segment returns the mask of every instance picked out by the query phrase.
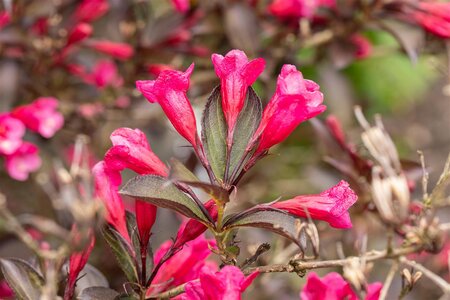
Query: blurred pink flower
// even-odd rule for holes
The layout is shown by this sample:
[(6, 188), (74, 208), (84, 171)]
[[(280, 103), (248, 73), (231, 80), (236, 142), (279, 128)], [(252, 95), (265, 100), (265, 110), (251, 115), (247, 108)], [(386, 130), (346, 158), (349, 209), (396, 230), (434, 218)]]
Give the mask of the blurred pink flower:
[(108, 168), (104, 161), (101, 161), (95, 165), (92, 171), (95, 179), (95, 194), (103, 203), (106, 209), (106, 221), (110, 224), (128, 241), (130, 240), (126, 224), (125, 211), (122, 199), (118, 193), (118, 188), (122, 180), (119, 171)]
[(299, 217), (306, 217), (309, 215), (313, 219), (322, 220), (328, 222), (333, 228), (351, 228), (352, 224), (348, 210), (357, 200), (358, 197), (345, 181), (340, 181), (338, 184), (323, 192), (317, 195), (301, 195), (289, 200), (277, 202), (271, 205), (271, 206), (288, 212), (289, 213)]
[(34, 23), (31, 28), (31, 31), (35, 34), (40, 36), (45, 35), (48, 33), (49, 22), (47, 17), (40, 17), (42, 18), (38, 18)]
[(350, 39), (352, 43), (355, 47), (355, 51), (354, 52), (355, 58), (359, 59), (363, 59), (368, 57), (372, 55), (373, 49), (372, 45), (370, 42), (367, 38), (360, 34), (353, 34)]
[(103, 113), (105, 109), (104, 105), (102, 103), (96, 102), (94, 103), (84, 103), (79, 105), (77, 109), (78, 113), (83, 117), (89, 119), (91, 119)]
[(130, 97), (126, 96), (119, 96), (115, 101), (114, 103), (115, 107), (123, 109), (129, 107), (131, 103)]
[(14, 153), (21, 146), (22, 142), (22, 138), (25, 133), (25, 125), (19, 120), (13, 117), (7, 113), (0, 113), (0, 154), (6, 155), (10, 155)]
[(10, 23), (11, 19), (11, 18), (10, 14), (6, 11), (0, 11), (0, 30), (4, 27)]
[(37, 146), (31, 143), (24, 141), (17, 150), (13, 153), (5, 157), (5, 166), (8, 173), (11, 177), (15, 179), (20, 181), (24, 181), (28, 179), (29, 173), (36, 171), (41, 165), (41, 159), (39, 156), (39, 150)]
[[(86, 264), (95, 244), (95, 238), (94, 234), (91, 229), (89, 232), (89, 241), (85, 248), (79, 252), (72, 253), (69, 259), (69, 272), (65, 289), (64, 295), (64, 299), (72, 299), (78, 277), (81, 271), (82, 271)], [(76, 226), (72, 226), (72, 231), (75, 235), (75, 238), (81, 238), (76, 236), (77, 232)]]
[(173, 69), (170, 65), (162, 64), (150, 64), (146, 66), (147, 72), (152, 75), (156, 76), (156, 77), (160, 75), (160, 73), (164, 71), (168, 71)]
[(52, 97), (40, 97), (30, 104), (17, 107), (11, 113), (14, 117), (20, 120), (31, 130), (37, 132), (45, 138), (50, 138), (59, 130), (63, 127), (64, 119), (61, 113), (57, 112), (58, 100)]
[(92, 34), (93, 29), (91, 25), (87, 23), (77, 23), (70, 31), (67, 40), (66, 47), (77, 43), (83, 40), (88, 37)]
[(0, 299), (4, 299), (11, 298), (15, 295), (14, 294), (13, 290), (9, 287), (8, 283), (4, 280), (3, 280), (1, 281), (0, 282)]
[(200, 272), (199, 277), (200, 281), (192, 281), (187, 283), (185, 287), (186, 292), (182, 295), (181, 299), (186, 300), (201, 300), (205, 299), (214, 300), (241, 300), (241, 295), (248, 287), (258, 275), (258, 272), (255, 272), (246, 277), (238, 267), (227, 265), (219, 271), (215, 272), (209, 268), (203, 268)]
[[(148, 295), (159, 293), (171, 287), (176, 286), (197, 278), (200, 270), (205, 264), (205, 260), (211, 253), (210, 247), (215, 247), (215, 241), (206, 239), (202, 234), (200, 236), (186, 244), (181, 251), (178, 252), (169, 259), (163, 264), (155, 277), (147, 294)], [(157, 265), (174, 243), (170, 240), (163, 243), (155, 253), (154, 258), (154, 264)]]
[(442, 38), (446, 39), (450, 38), (450, 3), (425, 1), (421, 1), (417, 3), (418, 9), (412, 15), (413, 19), (422, 26), (426, 30)]
[[(329, 273), (322, 278), (319, 278), (317, 274), (313, 272), (308, 274), (307, 281), (300, 294), (300, 300), (321, 300), (325, 299), (330, 300), (340, 300), (344, 299), (355, 300), (359, 299), (356, 293), (351, 289), (350, 284), (345, 281), (340, 274), (333, 272)], [(365, 300), (378, 300), (382, 287), (382, 283), (378, 282), (367, 285), (367, 292)]]
[(187, 12), (189, 10), (190, 6), (190, 1), (188, 0), (171, 0), (172, 4), (177, 11), (183, 13)]
[(319, 86), (315, 82), (304, 79), (301, 72), (297, 70), (295, 66), (291, 65), (284, 65), (278, 78), (276, 90), (272, 98), (264, 110), (261, 122), (257, 130), (254, 135), (253, 140), (260, 139), (258, 148), (254, 156), (267, 150), (274, 145), (284, 141), (300, 123), (316, 116), (325, 110), (326, 106), (322, 105), (323, 95), (319, 90)]
[(198, 138), (197, 134), (196, 119), (191, 105), (187, 97), (187, 91), (189, 87), (189, 79), (194, 67), (193, 63), (185, 72), (170, 70), (162, 71), (156, 80), (140, 80), (136, 82), (137, 88), (147, 99), (150, 103), (158, 102), (168, 118), (180, 135), (190, 142), (195, 148)]
[(78, 5), (74, 13), (73, 18), (76, 23), (82, 22), (86, 22), (88, 23), (93, 21), (99, 18), (105, 14), (109, 9), (109, 5), (108, 0), (82, 0)]
[(274, 0), (268, 7), (269, 12), (275, 16), (281, 18), (311, 18), (315, 14), (316, 10), (319, 6), (319, 0)]
[(217, 54), (212, 54), (212, 61), (214, 65), (215, 71), (221, 82), (222, 107), (228, 126), (228, 136), (229, 140), (233, 136), (234, 127), (240, 112), (243, 108), (248, 87), (252, 85), (263, 71), (265, 66), (265, 61), (261, 58), (259, 58), (249, 61), (245, 53), (239, 50), (232, 50), (224, 56)]
[(86, 74), (82, 76), (87, 83), (92, 84), (96, 86), (100, 89), (102, 89), (108, 86), (119, 87), (123, 85), (123, 79), (119, 73), (116, 65), (113, 61), (109, 60), (99, 60), (95, 65), (91, 74)]
[(86, 46), (91, 48), (102, 53), (106, 54), (118, 59), (123, 60), (129, 59), (134, 53), (134, 50), (132, 46), (126, 43), (122, 43), (105, 40), (90, 40), (84, 43)]

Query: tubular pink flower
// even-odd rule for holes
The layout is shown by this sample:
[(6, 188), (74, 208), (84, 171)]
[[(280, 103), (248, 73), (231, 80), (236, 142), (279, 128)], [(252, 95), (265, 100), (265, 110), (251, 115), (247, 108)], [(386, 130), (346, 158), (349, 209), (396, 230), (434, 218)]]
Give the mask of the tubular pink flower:
[(195, 65), (191, 64), (191, 66), (184, 72), (172, 70), (166, 70), (162, 71), (156, 80), (141, 80), (136, 82), (137, 88), (147, 99), (150, 103), (158, 102), (178, 133), (191, 143), (195, 148), (197, 145), (197, 134), (196, 119), (191, 105), (186, 94), (189, 87), (189, 79)]
[(221, 82), (222, 107), (228, 126), (228, 137), (231, 138), (233, 133), (235, 124), (237, 120), (238, 116), (244, 105), (246, 94), (249, 86), (251, 86), (256, 80), (259, 75), (263, 72), (265, 65), (264, 59), (259, 58), (249, 61), (245, 53), (239, 50), (232, 50), (224, 56), (217, 54), (212, 54), (212, 61), (214, 65), (215, 71)]
[(67, 41), (66, 47), (77, 43), (85, 39), (91, 35), (93, 30), (92, 26), (90, 24), (86, 23), (77, 23), (72, 29), (69, 33), (69, 35)]
[(114, 42), (106, 40), (90, 40), (85, 43), (86, 47), (87, 46), (102, 53), (106, 54), (121, 60), (125, 60), (130, 58), (134, 54), (134, 50), (130, 44), (124, 43)]
[(89, 23), (99, 18), (106, 13), (109, 9), (109, 5), (108, 0), (82, 0), (80, 4), (77, 7), (74, 13), (73, 17), (76, 22), (85, 22)]
[[(89, 232), (89, 241), (85, 249), (79, 252), (76, 252), (71, 255), (69, 261), (69, 272), (66, 286), (64, 295), (66, 299), (72, 299), (78, 277), (80, 273), (83, 269), (87, 263), (89, 257), (94, 247), (95, 243), (95, 238), (94, 234), (91, 229)], [(75, 226), (71, 229), (77, 231)]]
[[(126, 168), (130, 169), (141, 175), (148, 174), (154, 174), (162, 176), (167, 176), (168, 172), (166, 165), (153, 153), (144, 133), (138, 129), (123, 128), (119, 128), (112, 133), (110, 137), (113, 145), (105, 155), (105, 162), (108, 167), (119, 172)], [(136, 219), (141, 245), (141, 249), (145, 252), (151, 234), (151, 230), (156, 219), (157, 208), (153, 205), (136, 199), (135, 204)], [(117, 186), (121, 183), (119, 182)]]
[(11, 177), (15, 179), (20, 181), (24, 181), (28, 179), (29, 173), (36, 171), (41, 165), (41, 159), (39, 156), (39, 150), (37, 146), (31, 143), (23, 141), (20, 146), (15, 152), (11, 154), (6, 156), (5, 161), (5, 166), (8, 173)]
[(33, 103), (27, 105), (19, 106), (11, 112), (12, 116), (22, 121), (26, 127), (33, 131), (38, 132), (42, 137), (48, 138), (52, 137), (57, 131), (61, 129), (64, 123), (64, 118), (62, 114), (57, 111), (58, 105), (59, 104), (57, 99), (52, 97), (41, 97), (36, 99)]
[(125, 211), (122, 199), (118, 193), (118, 188), (121, 183), (121, 177), (119, 171), (108, 168), (104, 161), (101, 161), (95, 165), (92, 171), (95, 179), (95, 191), (96, 195), (103, 203), (106, 209), (106, 221), (114, 227), (126, 240), (130, 241), (130, 240), (126, 224)]
[(246, 277), (244, 275), (240, 269), (234, 266), (227, 265), (218, 272), (214, 272), (209, 268), (203, 268), (200, 273), (199, 277), (200, 281), (192, 281), (187, 283), (185, 287), (186, 293), (182, 295), (181, 299), (186, 300), (201, 300), (205, 299), (212, 300), (241, 300), (241, 295), (248, 287), (258, 275), (258, 272), (255, 272)]
[(139, 174), (154, 174), (162, 176), (167, 176), (168, 172), (166, 165), (159, 159), (151, 149), (151, 148), (144, 133), (140, 129), (122, 128), (118, 128), (110, 136), (113, 146), (108, 151), (105, 156), (105, 162), (109, 168), (119, 171), (128, 168)]
[(418, 6), (418, 10), (412, 14), (413, 19), (418, 23), (426, 30), (433, 34), (446, 39), (450, 38), (450, 3), (438, 2), (430, 2), (422, 1), (417, 4)]
[(317, 195), (306, 195), (298, 196), (292, 199), (275, 203), (270, 206), (286, 211), (291, 214), (300, 217), (306, 217), (310, 215), (312, 219), (322, 220), (328, 222), (332, 227), (344, 229), (353, 227), (348, 210), (357, 200), (357, 196), (346, 181), (340, 181), (337, 185)]
[[(300, 300), (320, 300), (324, 299), (331, 300), (339, 300), (344, 299), (355, 300), (359, 299), (356, 293), (351, 288), (349, 283), (347, 283), (341, 275), (335, 272), (328, 273), (327, 275), (320, 279), (315, 272), (308, 273), (307, 281), (300, 294)], [(365, 300), (378, 300), (382, 288), (382, 284), (378, 282), (367, 285), (367, 292)]]
[(316, 116), (325, 110), (326, 106), (322, 105), (323, 99), (323, 95), (319, 90), (319, 86), (313, 81), (303, 79), (302, 73), (296, 69), (294, 65), (284, 65), (278, 78), (276, 91), (272, 98), (264, 110), (261, 122), (253, 138), (254, 142), (260, 137), (259, 145), (255, 155), (264, 152), (274, 145), (279, 143), (286, 139), (291, 133), (300, 123)]
[(17, 149), (21, 146), (22, 142), (22, 138), (25, 133), (25, 125), (19, 120), (13, 117), (9, 113), (0, 114), (0, 154), (6, 155), (10, 155), (17, 151)]
[[(150, 295), (158, 293), (171, 287), (176, 286), (197, 278), (202, 267), (205, 266), (205, 260), (211, 253), (210, 247), (215, 247), (215, 241), (206, 239), (202, 234), (195, 239), (187, 243), (182, 250), (178, 252), (163, 264), (155, 277), (147, 294)], [(154, 254), (155, 265), (158, 263), (171, 247), (173, 242), (171, 241), (165, 241)]]

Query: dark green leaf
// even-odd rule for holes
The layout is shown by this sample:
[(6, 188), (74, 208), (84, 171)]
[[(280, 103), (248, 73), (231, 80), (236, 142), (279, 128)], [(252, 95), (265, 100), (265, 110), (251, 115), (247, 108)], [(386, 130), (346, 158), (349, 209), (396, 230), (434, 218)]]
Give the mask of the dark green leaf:
[(116, 230), (109, 225), (108, 225), (103, 229), (103, 234), (105, 238), (112, 250), (121, 268), (130, 282), (138, 282), (138, 272), (136, 268), (137, 264), (136, 258), (136, 254), (130, 245)]
[(300, 246), (300, 242), (298, 236), (298, 232), (299, 230), (297, 224), (298, 220), (284, 212), (266, 205), (260, 205), (232, 216), (225, 221), (223, 228), (227, 230), (238, 227), (251, 227), (264, 228), (286, 237), (295, 243)]
[[(259, 125), (262, 117), (262, 104), (260, 99), (251, 87), (249, 87), (246, 98), (244, 107), (240, 113), (237, 120), (233, 138), (233, 143), (230, 156), (229, 176), (233, 175), (237, 176), (243, 167), (246, 160), (244, 159), (248, 152), (247, 147), (249, 142)], [(233, 182), (234, 178), (228, 178), (228, 182)]]
[(138, 176), (132, 179), (121, 189), (120, 194), (148, 202), (156, 206), (174, 210), (186, 216), (200, 221), (206, 224), (210, 223), (208, 219), (196, 202), (180, 190), (170, 181), (162, 177), (153, 175), (146, 175), (142, 176)]
[(114, 290), (106, 287), (102, 287), (101, 286), (97, 287), (90, 287), (83, 290), (77, 298), (77, 299), (82, 300), (114, 300), (119, 298), (120, 294)]
[(1, 270), (8, 284), (14, 291), (15, 295), (17, 299), (31, 300), (40, 299), (41, 289), (44, 284), (44, 280), (40, 274), (28, 263), (22, 260), (13, 258), (11, 259), (0, 259)]
[(220, 90), (220, 86), (217, 86), (213, 91), (209, 97), (203, 114), (202, 123), (202, 140), (206, 156), (216, 177), (219, 181), (223, 181), (225, 172), (226, 156), (226, 143), (227, 127), (222, 108)]

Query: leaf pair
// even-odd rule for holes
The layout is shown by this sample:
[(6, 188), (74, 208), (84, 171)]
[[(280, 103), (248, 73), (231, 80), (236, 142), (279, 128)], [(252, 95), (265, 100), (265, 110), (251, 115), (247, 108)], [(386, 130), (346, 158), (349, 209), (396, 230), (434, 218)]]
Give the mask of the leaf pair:
[(235, 182), (248, 159), (252, 149), (248, 149), (251, 140), (260, 123), (262, 115), (262, 102), (251, 87), (248, 88), (244, 106), (238, 117), (235, 127), (231, 148), (227, 149), (227, 124), (223, 112), (221, 94), (221, 87), (217, 86), (213, 91), (209, 97), (203, 114), (202, 123), (202, 141), (207, 158), (218, 183), (228, 187)]

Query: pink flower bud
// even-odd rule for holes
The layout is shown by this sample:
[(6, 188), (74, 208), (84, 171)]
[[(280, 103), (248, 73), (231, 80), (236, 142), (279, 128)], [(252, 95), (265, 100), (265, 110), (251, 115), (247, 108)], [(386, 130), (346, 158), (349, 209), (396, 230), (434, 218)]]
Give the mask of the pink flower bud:
[(364, 59), (368, 57), (372, 54), (373, 50), (372, 44), (370, 42), (367, 38), (362, 35), (358, 34), (354, 34), (350, 39), (355, 48), (354, 54), (355, 58), (360, 59)]
[(274, 0), (268, 7), (269, 12), (273, 15), (277, 17), (282, 19), (291, 18), (311, 18), (315, 13), (317, 9), (321, 2), (317, 0)]
[(6, 11), (0, 11), (0, 30), (11, 22), (11, 18), (10, 14)]
[(230, 140), (233, 133), (235, 124), (237, 120), (238, 116), (244, 105), (246, 94), (249, 86), (251, 86), (262, 72), (265, 66), (265, 61), (261, 58), (259, 58), (249, 61), (245, 53), (239, 50), (233, 50), (228, 52), (224, 58), (222, 55), (216, 54), (212, 54), (212, 61), (214, 65), (215, 71), (221, 82), (222, 107), (228, 126), (228, 136)]
[(40, 97), (30, 104), (21, 106), (18, 107), (11, 112), (12, 116), (20, 120), (31, 130), (37, 132), (45, 138), (51, 138), (58, 130), (62, 128), (64, 121), (62, 114), (57, 111), (58, 103), (57, 99), (50, 97)]
[(254, 141), (260, 138), (259, 145), (255, 155), (265, 151), (274, 145), (279, 143), (286, 139), (299, 124), (323, 112), (326, 108), (322, 103), (323, 99), (323, 95), (319, 90), (319, 86), (313, 81), (303, 79), (302, 73), (296, 69), (294, 65), (284, 65), (278, 78), (276, 91), (272, 98), (264, 110), (261, 122), (253, 138)]
[(197, 144), (197, 129), (195, 116), (191, 105), (187, 97), (187, 91), (189, 87), (189, 79), (194, 67), (193, 63), (184, 73), (179, 71), (171, 70), (162, 71), (156, 80), (141, 80), (136, 82), (137, 89), (152, 103), (158, 102), (161, 106), (166, 115), (177, 131), (181, 135), (195, 147)]
[(327, 221), (332, 227), (344, 229), (352, 227), (352, 225), (348, 209), (356, 202), (358, 197), (345, 181), (340, 181), (337, 185), (317, 195), (301, 195), (289, 200), (277, 202), (271, 205), (271, 206), (288, 212), (289, 213), (298, 217), (306, 217), (309, 215), (313, 219)]
[(190, 6), (189, 0), (171, 0), (173, 6), (178, 12), (183, 13), (187, 12), (189, 10)]
[(86, 41), (85, 45), (93, 49), (105, 54), (121, 60), (125, 60), (129, 58), (134, 54), (134, 50), (131, 45), (126, 43), (122, 43), (114, 42), (106, 40), (91, 40), (87, 42)]
[(123, 79), (119, 73), (116, 65), (113, 61), (109, 60), (99, 60), (95, 65), (91, 74), (82, 74), (81, 72), (81, 77), (88, 83), (94, 85), (100, 89), (102, 89), (108, 86), (119, 87), (123, 85)]
[(7, 113), (2, 113), (0, 116), (0, 154), (6, 155), (10, 155), (17, 151), (20, 146), (21, 146), (22, 142), (22, 138), (25, 133), (25, 125), (19, 120), (13, 117)]
[(420, 1), (418, 4), (418, 10), (413, 13), (412, 14), (413, 19), (418, 23), (426, 30), (433, 34), (446, 39), (450, 38), (450, 3), (438, 2), (434, 2)]
[(29, 173), (36, 171), (41, 165), (41, 159), (39, 156), (39, 150), (37, 146), (31, 143), (24, 141), (17, 150), (13, 153), (5, 157), (5, 166), (8, 173), (11, 177), (17, 180), (22, 181), (28, 179)]

